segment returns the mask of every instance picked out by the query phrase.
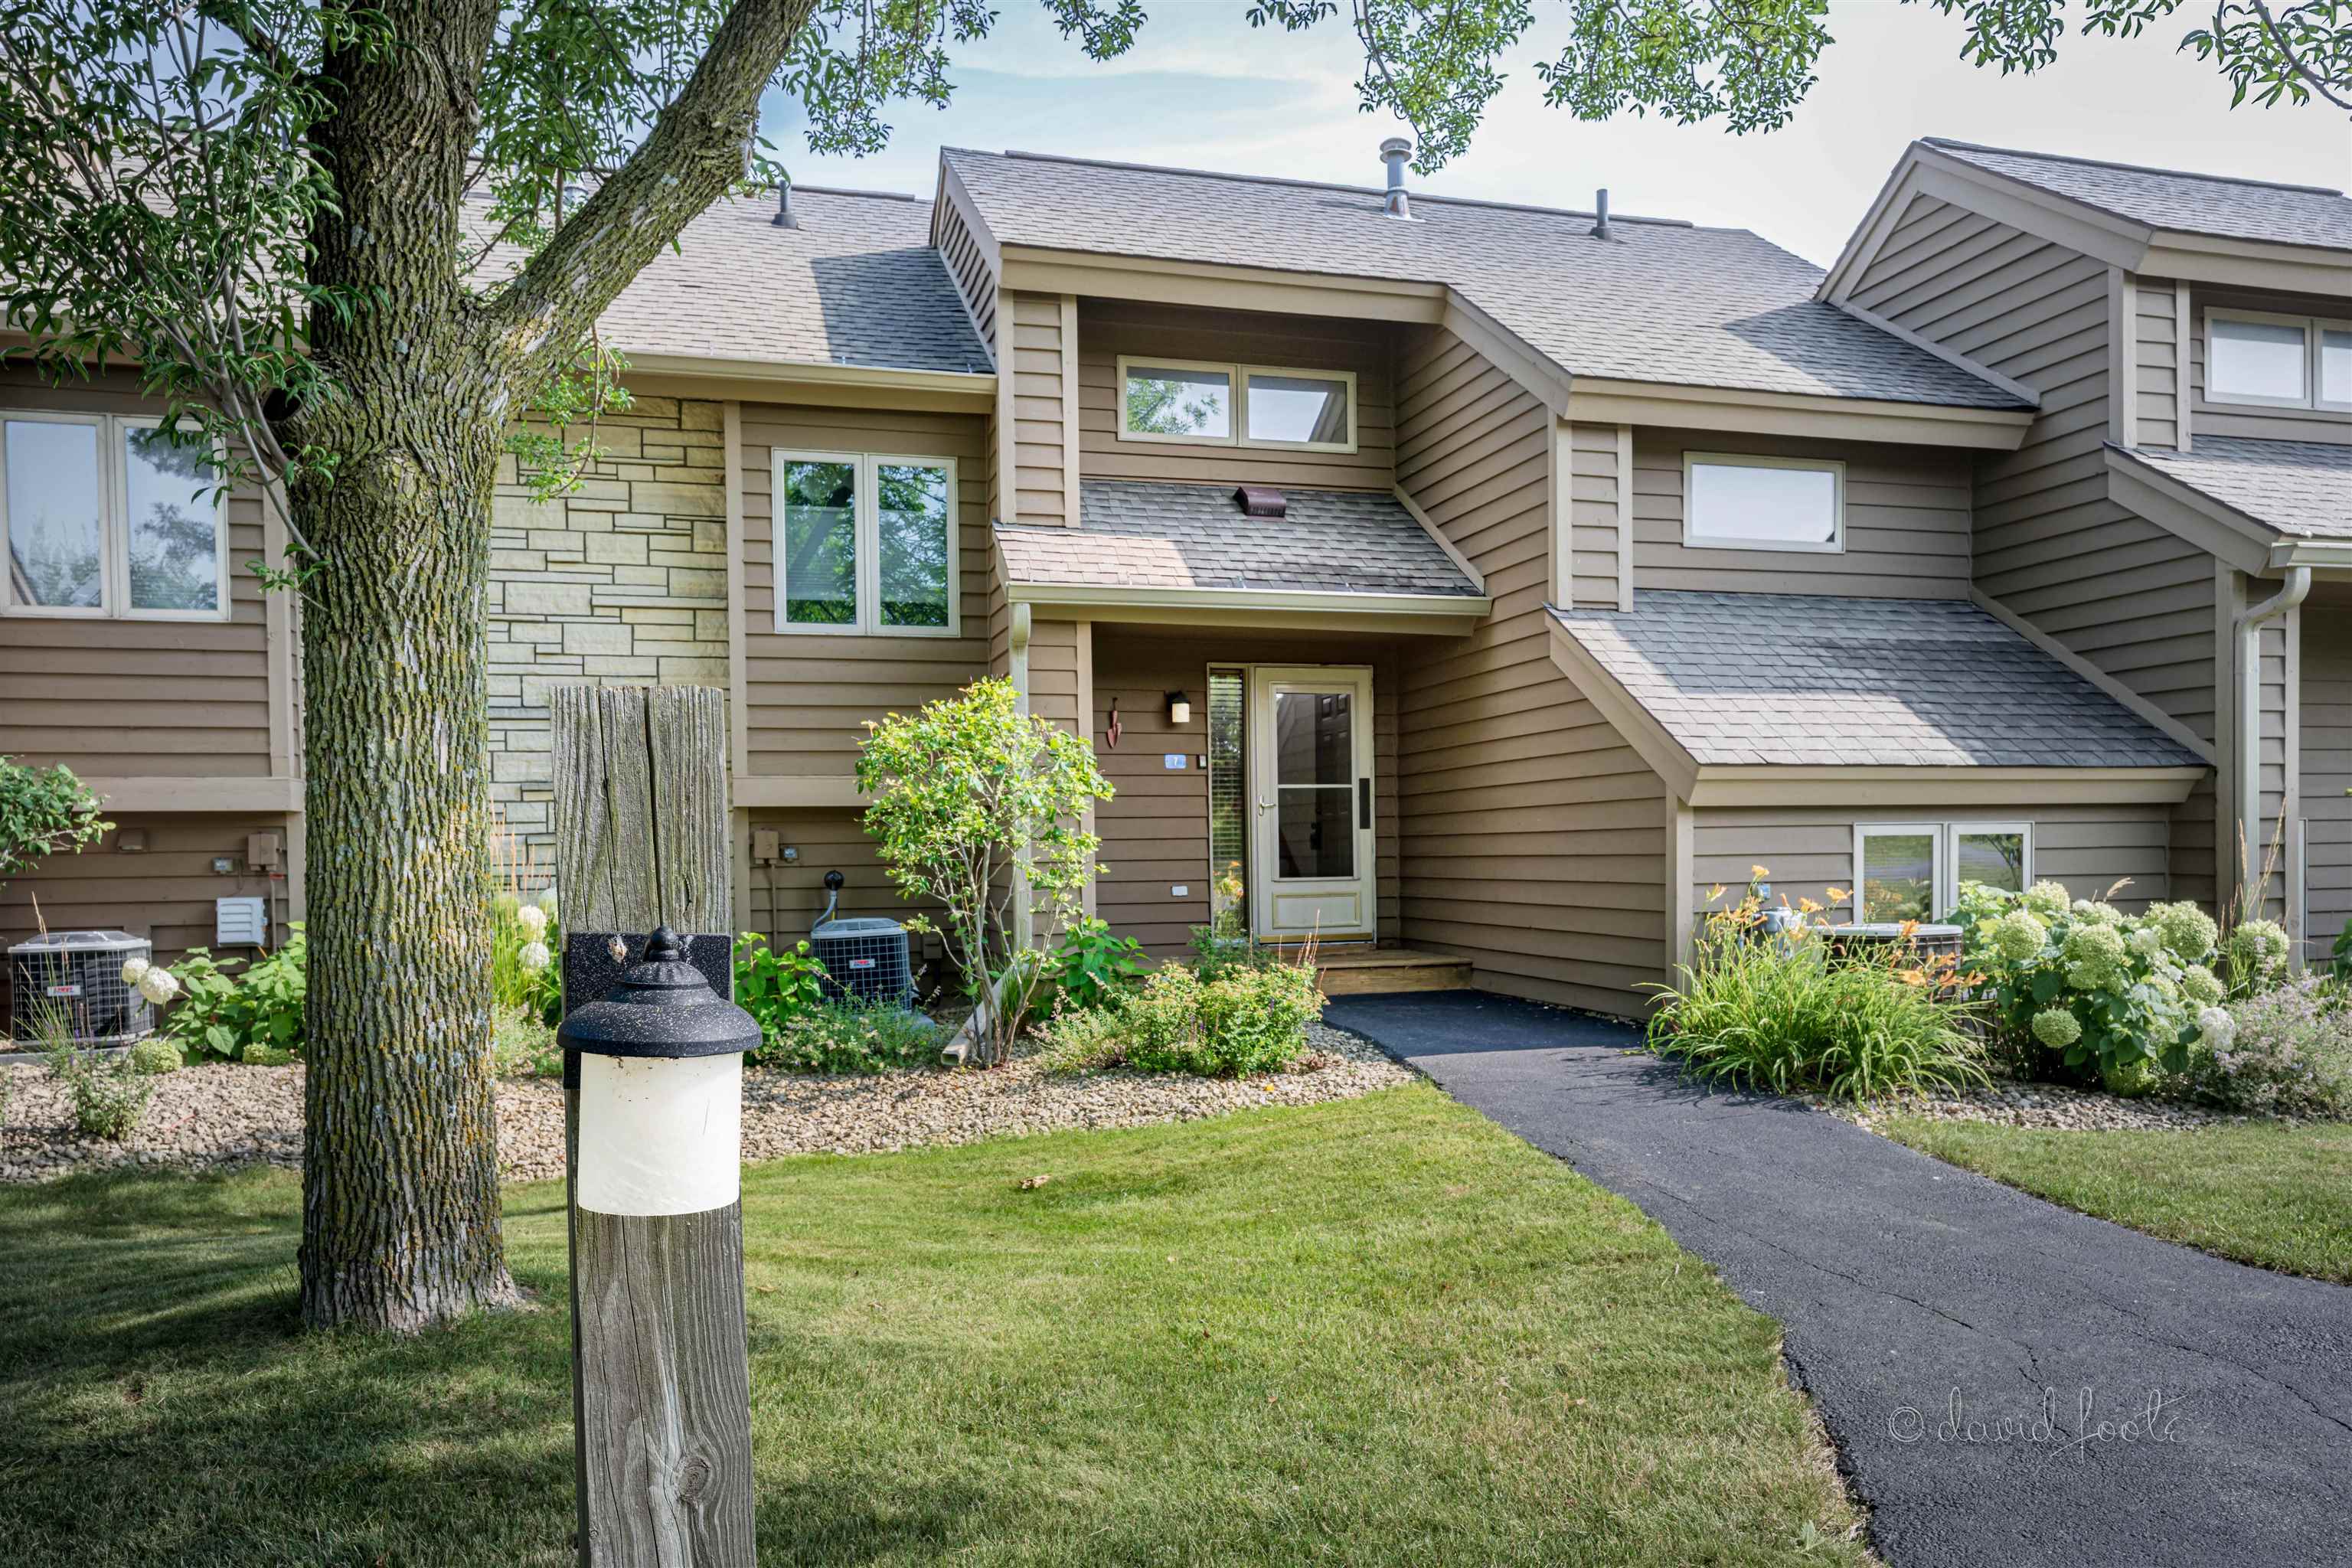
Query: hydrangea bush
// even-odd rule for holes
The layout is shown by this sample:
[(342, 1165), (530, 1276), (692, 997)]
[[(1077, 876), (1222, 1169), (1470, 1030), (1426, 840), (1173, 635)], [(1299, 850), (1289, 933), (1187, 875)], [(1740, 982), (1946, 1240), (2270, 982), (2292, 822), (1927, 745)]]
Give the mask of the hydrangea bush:
[(2211, 966), (2221, 936), (2214, 921), (2190, 902), (2158, 903), (2135, 917), (2103, 900), (2074, 900), (2058, 882), (2042, 880), (2020, 894), (1967, 883), (1950, 918), (1964, 932), (1963, 966), (1978, 976), (2003, 1028), (2052, 1052), (2070, 1068), (2096, 1075), (2116, 1092), (2143, 1092), (2160, 1074), (2183, 1071), (2192, 1046), (2209, 1036), (2227, 1037), (2231, 1019), (2222, 1005), (2228, 990)]

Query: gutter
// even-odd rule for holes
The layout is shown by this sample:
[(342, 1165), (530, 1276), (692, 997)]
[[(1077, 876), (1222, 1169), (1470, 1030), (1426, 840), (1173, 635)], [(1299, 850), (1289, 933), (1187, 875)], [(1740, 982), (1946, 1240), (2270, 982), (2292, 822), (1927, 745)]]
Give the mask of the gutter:
[[(2232, 619), (2239, 679), (2237, 706), (2240, 856), (2242, 879), (2252, 876), (2255, 847), (2263, 842), (2261, 826), (2260, 749), (2261, 736), (2259, 639), (2262, 626), (2292, 612), (2306, 599), (2312, 584), (2312, 568), (2306, 565), (2290, 566), (2284, 588), (2271, 598), (2239, 611)], [(2248, 890), (2242, 880), (2237, 901), (2242, 913)], [(2291, 778), (2283, 792), (2283, 821), (2285, 795), (2292, 793)], [(2284, 700), (2294, 703), (2296, 694), (2289, 691)], [(2289, 933), (2299, 941), (2300, 931)]]

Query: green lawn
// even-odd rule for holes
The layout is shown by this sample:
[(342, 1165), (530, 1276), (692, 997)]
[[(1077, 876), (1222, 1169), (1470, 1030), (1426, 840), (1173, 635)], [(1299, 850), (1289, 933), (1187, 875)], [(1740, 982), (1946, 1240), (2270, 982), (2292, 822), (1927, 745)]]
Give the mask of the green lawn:
[[(1825, 1451), (1780, 1371), (1776, 1333), (1636, 1211), (1428, 1089), (1408, 1088), (1326, 1107), (887, 1156), (781, 1161), (749, 1172), (745, 1197), (760, 1537), (767, 1563), (1742, 1563), (1860, 1560)], [(554, 1565), (572, 1562), (568, 1340), (560, 1307), (473, 1321), (404, 1342), (299, 1335), (291, 1316), (299, 1185), (282, 1173), (197, 1179), (124, 1174), (0, 1193), (0, 1549), (10, 1568), (166, 1564)], [(561, 1188), (539, 1184), (509, 1194), (508, 1233), (517, 1274), (549, 1303), (562, 1300)]]
[(2191, 1131), (2077, 1131), (1894, 1117), (1874, 1123), (1880, 1131), (1911, 1147), (2082, 1212), (2255, 1266), (2352, 1284), (2352, 1126), (2264, 1124), (2208, 1127)]

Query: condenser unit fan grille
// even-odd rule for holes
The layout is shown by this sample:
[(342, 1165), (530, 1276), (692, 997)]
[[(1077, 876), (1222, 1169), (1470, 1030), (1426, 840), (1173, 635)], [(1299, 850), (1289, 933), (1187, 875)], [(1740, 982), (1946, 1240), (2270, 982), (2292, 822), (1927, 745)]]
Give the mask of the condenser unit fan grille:
[(836, 999), (845, 996), (868, 1004), (887, 1003), (904, 1005), (911, 1001), (913, 988), (907, 931), (900, 923), (885, 918), (863, 917), (830, 921), (816, 926), (810, 938), (813, 953), (825, 968), (825, 994)]
[(152, 942), (120, 931), (82, 931), (52, 933), (10, 947), (10, 1037), (19, 1042), (38, 1041), (47, 1032), (51, 1020), (61, 1017), (71, 1037), (78, 1042), (124, 1040), (145, 1036), (153, 1030), (153, 1006), (121, 977), (124, 965), (131, 958), (152, 959)]

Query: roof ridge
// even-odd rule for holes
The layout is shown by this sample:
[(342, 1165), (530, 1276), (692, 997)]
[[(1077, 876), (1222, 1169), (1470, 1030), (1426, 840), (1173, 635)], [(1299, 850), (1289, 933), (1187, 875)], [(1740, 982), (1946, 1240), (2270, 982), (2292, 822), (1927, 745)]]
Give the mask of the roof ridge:
[(2093, 158), (2087, 156), (1993, 146), (1942, 137), (1920, 137), (1921, 142), (1930, 146), (2119, 171), (2297, 193), (2346, 197), (2345, 191), (2330, 187), (2279, 182)]
[[(1323, 181), (1102, 159), (1012, 149), (997, 152), (982, 149), (942, 146), (940, 153), (960, 153), (979, 156), (1307, 189), (1332, 191), (1379, 198), (1385, 195), (1381, 188)], [(1533, 204), (1436, 195), (1418, 189), (1408, 192), (1416, 204), (1433, 203), (1445, 205), (1534, 213), (1573, 218), (1594, 218), (1598, 215), (1591, 209), (1562, 208)], [(1611, 221), (1668, 227), (1698, 228), (1692, 220), (1622, 214), (1612, 211)], [(1726, 232), (1749, 233), (1744, 229), (1732, 229)]]

